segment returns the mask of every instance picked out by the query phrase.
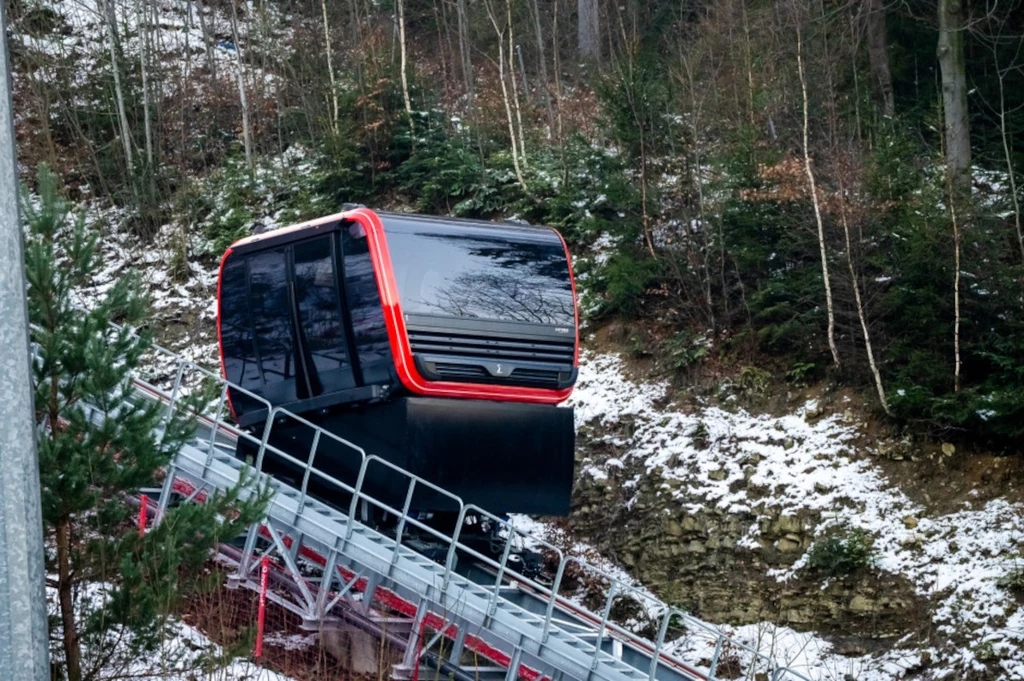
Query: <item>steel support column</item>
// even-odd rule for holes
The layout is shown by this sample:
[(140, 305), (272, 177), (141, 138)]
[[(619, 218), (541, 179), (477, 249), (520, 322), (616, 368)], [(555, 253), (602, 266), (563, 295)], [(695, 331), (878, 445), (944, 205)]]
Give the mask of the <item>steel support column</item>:
[(18, 199), (18, 184), (12, 109), (10, 61), (6, 43), (7, 29), (5, 11), (0, 4), (0, 38), (5, 42), (0, 48), (0, 668), (6, 677), (23, 681), (45, 681), (50, 678), (44, 578), (44, 564), (39, 475), (33, 402), (21, 224)]

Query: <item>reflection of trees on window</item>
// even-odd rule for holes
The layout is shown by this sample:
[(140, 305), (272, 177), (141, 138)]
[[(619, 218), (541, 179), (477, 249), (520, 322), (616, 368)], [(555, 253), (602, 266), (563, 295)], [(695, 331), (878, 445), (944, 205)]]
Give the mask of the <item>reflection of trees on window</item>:
[(430, 305), (445, 315), (472, 318), (486, 318), (534, 323), (549, 324), (556, 320), (573, 320), (574, 308), (571, 293), (550, 287), (550, 281), (532, 282), (513, 272), (468, 272), (448, 280), (445, 286), (437, 289), (437, 300)]
[(308, 348), (313, 358), (317, 371), (328, 371), (348, 366), (344, 342), (339, 299), (335, 284), (333, 260), (329, 252), (330, 240), (326, 237), (320, 240), (297, 246), (295, 252), (295, 275), (302, 326)]
[(226, 373), (229, 380), (247, 389), (262, 390), (263, 378), (260, 372), (259, 361), (253, 342), (247, 295), (247, 269), (245, 257), (233, 257), (225, 264), (221, 278), (219, 318), (222, 348)]
[(250, 280), (249, 284), (255, 335), (258, 340), (262, 367), (265, 376), (275, 375), (286, 379), (292, 377), (293, 370), (292, 333), (287, 292), (285, 250), (279, 250), (253, 256), (250, 262)]
[(366, 381), (373, 382), (387, 377), (387, 366), (390, 361), (391, 353), (376, 277), (365, 238), (355, 238), (349, 230), (342, 230), (346, 298), (360, 365)]
[(396, 267), (404, 304), (410, 312), (547, 324), (573, 324), (575, 308), (565, 252), (560, 241), (514, 241), (515, 235), (500, 235), (395, 232), (393, 238), (398, 256)]

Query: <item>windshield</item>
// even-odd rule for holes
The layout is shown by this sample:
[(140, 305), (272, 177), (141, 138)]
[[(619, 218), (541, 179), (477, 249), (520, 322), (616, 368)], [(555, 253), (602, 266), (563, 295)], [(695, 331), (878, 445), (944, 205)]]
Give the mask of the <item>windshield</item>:
[(575, 306), (567, 259), (562, 241), (554, 230), (505, 226), (449, 225), (433, 221), (411, 220), (388, 216), (383, 219), (389, 249), (404, 313), (566, 326), (575, 327)]

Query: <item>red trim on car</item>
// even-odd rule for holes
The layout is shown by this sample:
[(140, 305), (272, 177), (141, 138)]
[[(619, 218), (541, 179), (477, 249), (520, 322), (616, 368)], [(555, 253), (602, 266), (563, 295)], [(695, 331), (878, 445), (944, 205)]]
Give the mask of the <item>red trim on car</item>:
[[(217, 333), (218, 349), (222, 376), (227, 380), (226, 368), (221, 327), (221, 289), (223, 278), (223, 272), (226, 262), (233, 252), (234, 246), (232, 245), (226, 250), (221, 259), (218, 272), (217, 291)], [(231, 400), (230, 389), (227, 392), (227, 401), (232, 418), (237, 422), (237, 414)]]
[[(416, 394), (428, 396), (554, 404), (564, 401), (572, 392), (572, 387), (560, 390), (428, 380), (422, 377), (415, 366), (383, 224), (375, 212), (367, 208), (359, 208), (243, 239), (233, 244), (225, 253), (221, 261), (217, 292), (218, 304), (218, 342), (221, 358), (222, 375), (227, 378), (220, 327), (221, 319), (221, 276), (227, 259), (236, 247), (305, 228), (341, 220), (354, 221), (363, 226), (377, 282), (394, 363), (399, 379), (406, 388)], [(579, 349), (579, 312), (575, 304), (576, 288), (569, 251), (564, 238), (554, 229), (565, 249), (574, 299), (575, 335), (574, 366), (578, 365)], [(232, 416), (235, 412), (231, 405)]]
[(565, 252), (569, 274), (574, 303), (575, 342), (574, 366), (578, 366), (580, 341), (579, 336), (579, 311), (577, 299), (577, 293), (571, 255), (567, 244), (561, 233), (556, 230), (552, 230), (558, 235), (563, 245)]
[[(399, 378), (405, 387), (417, 394), (428, 396), (514, 401), (548, 404), (556, 404), (568, 398), (572, 391), (572, 387), (561, 390), (426, 380), (419, 373), (414, 363), (393, 269), (383, 225), (378, 215), (370, 209), (362, 208), (343, 214), (345, 218), (358, 222), (366, 231), (369, 248), (377, 280), (394, 361)], [(578, 358), (578, 324), (577, 320), (576, 353)], [(575, 285), (573, 281), (574, 301), (575, 297)]]

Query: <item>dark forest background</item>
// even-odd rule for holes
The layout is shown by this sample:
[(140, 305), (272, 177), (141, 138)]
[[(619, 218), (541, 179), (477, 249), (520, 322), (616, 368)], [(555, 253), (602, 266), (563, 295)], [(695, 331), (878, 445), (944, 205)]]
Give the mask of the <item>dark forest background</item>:
[(185, 280), (191, 259), (215, 260), (225, 245), (263, 223), (276, 225), (337, 211), (344, 202), (488, 219), (518, 219), (557, 226), (572, 245), (590, 327), (624, 319), (626, 347), (686, 385), (708, 385), (737, 372), (796, 386), (822, 381), (857, 388), (893, 426), (1012, 451), (1024, 431), (1024, 248), (1018, 180), (1024, 157), (1024, 13), (1020, 1), (940, 0), (686, 0), (660, 3), (629, 0), (247, 0), (8, 0), (9, 40), (15, 64), (20, 160), (28, 183), (43, 161), (56, 169), (75, 200), (119, 205), (142, 250), (157, 240), (171, 241), (170, 274)]

